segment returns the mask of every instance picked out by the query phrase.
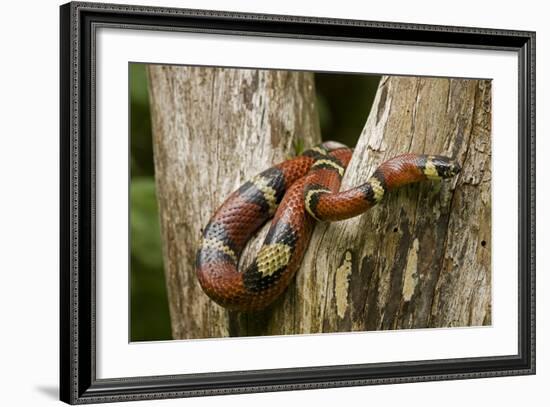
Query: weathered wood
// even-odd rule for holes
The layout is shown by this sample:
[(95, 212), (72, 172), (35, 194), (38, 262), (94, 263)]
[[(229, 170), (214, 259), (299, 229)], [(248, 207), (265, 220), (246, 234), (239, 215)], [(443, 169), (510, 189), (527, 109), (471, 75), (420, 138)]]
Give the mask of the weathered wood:
[(303, 300), (297, 305), (299, 314), (309, 316), (309, 331), (318, 332), (482, 325), (490, 323), (491, 277), (490, 249), (491, 213), (491, 163), (490, 159), (491, 97), (490, 81), (392, 77), (382, 79), (375, 102), (375, 106), (367, 122), (343, 181), (342, 190), (363, 183), (379, 164), (392, 156), (406, 152), (449, 155), (458, 159), (464, 170), (451, 182), (428, 182), (407, 187), (389, 194), (381, 204), (359, 217), (319, 228), (313, 239), (303, 265), (298, 284), (307, 287), (318, 285), (324, 286), (323, 296), (316, 305)]
[(315, 93), (312, 74), (296, 72), (195, 67), (157, 66), (148, 66), (153, 128), (154, 160), (162, 233), (164, 257), (173, 337), (177, 339), (227, 336), (236, 333), (227, 311), (214, 303), (203, 293), (195, 277), (194, 262), (201, 229), (221, 202), (244, 181), (275, 163), (295, 155), (297, 147), (314, 145), (320, 141), (319, 119), (314, 105)]
[(366, 181), (378, 165), (390, 157), (406, 152), (450, 155), (457, 158), (464, 169), (454, 181), (418, 183), (388, 194), (379, 206), (356, 218), (336, 223), (318, 225), (295, 281), (279, 302), (265, 312), (240, 315), (241, 334), (260, 335), (482, 325), (491, 324), (491, 151), (490, 147), (491, 115), (491, 83), (486, 81), (422, 78), (384, 77), (381, 81), (373, 107), (344, 178), (342, 190), (358, 185)]
[[(419, 183), (388, 194), (379, 206), (356, 218), (336, 223), (318, 225), (295, 281), (271, 307), (261, 312), (227, 314), (201, 294), (189, 266), (192, 262), (198, 231), (224, 197), (246, 178), (266, 168), (277, 159), (270, 155), (257, 156), (260, 149), (248, 140), (253, 137), (272, 151), (289, 151), (292, 138), (297, 134), (307, 135), (306, 145), (318, 138), (315, 112), (311, 78), (305, 76), (293, 87), (302, 91), (289, 96), (284, 81), (274, 81), (268, 92), (301, 100), (285, 104), (285, 114), (273, 109), (271, 113), (292, 123), (290, 134), (274, 144), (272, 132), (257, 125), (244, 137), (240, 123), (254, 123), (263, 115), (259, 105), (244, 109), (246, 96), (238, 82), (250, 83), (249, 74), (226, 73), (209, 93), (200, 72), (196, 78), (177, 79), (166, 66), (150, 69), (153, 92), (156, 167), (174, 338), (192, 337), (288, 334), (366, 330), (483, 325), (491, 323), (491, 83), (487, 81), (423, 78), (383, 77), (373, 107), (344, 178), (342, 190), (363, 183), (381, 162), (399, 153), (412, 152), (455, 156), (464, 168), (454, 181)], [(233, 94), (233, 103), (225, 102), (216, 115), (208, 114), (211, 94)], [(252, 91), (252, 100), (265, 100), (261, 86)], [(301, 117), (294, 108), (306, 105), (310, 110)], [(232, 131), (222, 132), (219, 114)], [(204, 145), (201, 139), (213, 127)], [(207, 166), (223, 166), (224, 170), (213, 170)], [(260, 75), (284, 75), (274, 71)], [(187, 186), (190, 177), (194, 178), (194, 186)], [(237, 150), (243, 161), (233, 158)]]

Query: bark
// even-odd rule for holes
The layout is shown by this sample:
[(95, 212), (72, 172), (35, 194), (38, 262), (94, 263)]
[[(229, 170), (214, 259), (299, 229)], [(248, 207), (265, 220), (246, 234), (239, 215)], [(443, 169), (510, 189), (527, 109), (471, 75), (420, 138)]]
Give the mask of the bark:
[[(194, 337), (317, 333), (368, 330), (484, 325), (491, 324), (491, 81), (401, 77), (382, 77), (374, 104), (345, 175), (342, 190), (364, 183), (379, 164), (390, 157), (406, 152), (450, 155), (457, 158), (464, 169), (455, 180), (443, 182), (427, 182), (406, 187), (388, 194), (381, 204), (363, 215), (346, 221), (317, 225), (301, 268), (287, 291), (267, 310), (255, 313), (233, 313), (224, 319), (224, 313), (199, 294), (190, 298), (188, 285), (196, 285), (190, 274), (185, 274), (180, 263), (186, 263), (196, 248), (183, 232), (198, 219), (204, 224), (215, 206), (246, 177), (238, 177), (255, 161), (221, 163), (213, 152), (203, 152), (203, 161), (213, 165), (228, 165), (222, 185), (229, 186), (222, 191), (213, 189), (212, 179), (194, 186), (194, 196), (186, 192), (185, 174), (193, 174), (182, 166), (186, 159), (180, 155), (171, 158), (158, 153), (166, 136), (158, 116), (167, 115), (163, 108), (155, 107), (155, 153), (172, 316), (175, 337), (188, 337), (181, 327), (187, 324), (181, 318), (202, 316), (199, 321), (193, 321)], [(177, 115), (189, 116), (182, 122), (192, 123), (193, 128), (212, 125), (210, 116), (204, 116), (194, 103), (177, 107)], [(241, 144), (233, 144), (244, 158), (253, 148), (246, 137), (265, 137), (270, 145), (272, 136), (248, 133)], [(211, 142), (218, 145), (217, 155), (231, 139), (227, 134), (212, 135)], [(266, 157), (245, 175), (250, 175), (268, 167), (273, 161)], [(184, 126), (185, 131), (178, 130), (179, 145), (187, 144), (190, 130)], [(234, 120), (228, 112), (224, 121), (238, 120), (243, 110), (229, 104), (238, 114)], [(163, 187), (163, 177), (172, 179), (177, 188)], [(313, 95), (310, 91), (300, 103), (310, 106)], [(213, 310), (220, 325), (215, 329), (201, 325), (214, 323)], [(315, 130), (317, 125), (305, 120), (299, 124)], [(158, 99), (165, 90), (157, 87), (152, 100)], [(255, 106), (249, 114), (257, 117), (261, 111)], [(186, 213), (181, 210), (182, 201), (191, 208)], [(272, 92), (288, 93), (283, 89), (272, 88)], [(196, 202), (197, 194), (202, 194), (203, 200)], [(181, 311), (193, 306), (191, 313)], [(316, 121), (315, 113), (307, 116)], [(175, 128), (178, 122), (168, 121)], [(181, 160), (179, 164), (166, 161)]]
[(355, 149), (354, 155), (343, 180), (342, 190), (364, 183), (380, 163), (393, 156), (407, 152), (448, 155), (457, 158), (463, 168), (459, 177), (450, 182), (429, 182), (409, 186), (387, 195), (381, 204), (363, 215), (346, 221), (317, 225), (316, 229), (295, 282), (276, 305), (263, 313), (241, 315), (241, 323), (247, 335), (336, 332), (414, 328), (486, 325), (491, 323), (491, 89), (490, 81), (396, 77), (384, 77), (380, 82), (373, 108)]
[(163, 243), (163, 253), (173, 337), (177, 339), (190, 338), (221, 337), (236, 334), (230, 314), (209, 299), (202, 291), (195, 276), (194, 264), (201, 228), (205, 226), (214, 211), (232, 191), (245, 181), (273, 164), (295, 155), (296, 151), (320, 141), (319, 121), (314, 102), (315, 92), (312, 74), (295, 72), (194, 67), (148, 66), (153, 129), (153, 143), (156, 181)]
[(317, 228), (303, 264), (303, 269), (297, 281), (297, 291), (307, 293), (316, 286), (323, 286), (325, 291), (317, 291), (315, 304), (303, 297), (295, 304), (297, 314), (301, 315), (299, 330), (318, 332), (464, 326), (491, 324), (491, 288), (491, 158), (490, 141), (491, 119), (491, 90), (489, 81), (393, 77), (382, 79), (374, 105), (344, 178), (342, 190), (363, 183), (380, 163), (393, 156), (405, 152), (449, 155), (458, 159), (464, 170), (451, 182), (429, 182), (409, 186), (389, 194), (381, 204), (359, 217)]

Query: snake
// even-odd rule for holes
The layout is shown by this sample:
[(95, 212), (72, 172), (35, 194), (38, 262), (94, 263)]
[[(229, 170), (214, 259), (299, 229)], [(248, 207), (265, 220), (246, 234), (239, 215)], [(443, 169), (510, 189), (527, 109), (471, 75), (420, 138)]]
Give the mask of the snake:
[[(227, 198), (215, 212), (202, 232), (196, 256), (196, 274), (202, 290), (215, 302), (230, 310), (247, 312), (264, 309), (282, 295), (300, 266), (314, 229), (315, 224), (319, 221), (329, 222), (342, 220), (357, 216), (379, 203), (388, 192), (401, 186), (426, 180), (438, 180), (451, 178), (460, 172), (461, 168), (457, 161), (445, 156), (408, 153), (398, 155), (383, 162), (363, 185), (343, 191), (339, 191), (342, 178), (354, 151), (343, 144), (333, 141), (327, 141), (305, 151), (294, 158), (283, 161), (262, 172), (243, 184)], [(270, 218), (272, 221), (264, 241), (251, 265), (244, 270), (239, 270), (239, 259), (247, 243)]]

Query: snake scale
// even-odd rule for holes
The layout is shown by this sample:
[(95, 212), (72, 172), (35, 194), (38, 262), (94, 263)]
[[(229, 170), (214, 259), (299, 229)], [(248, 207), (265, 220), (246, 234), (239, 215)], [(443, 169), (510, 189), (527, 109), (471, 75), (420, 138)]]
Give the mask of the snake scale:
[[(305, 151), (297, 157), (283, 162), (262, 172), (233, 192), (214, 214), (203, 231), (196, 259), (196, 270), (199, 281), (205, 293), (217, 303), (231, 310), (250, 311), (262, 309), (269, 305), (285, 290), (301, 263), (316, 221), (338, 221), (359, 215), (381, 201), (386, 192), (401, 186), (429, 179), (440, 179), (451, 178), (461, 170), (459, 164), (448, 157), (416, 154), (403, 154), (390, 159), (380, 165), (365, 184), (339, 193), (342, 177), (354, 150), (336, 142), (329, 141)], [(247, 242), (270, 217), (272, 222), (264, 242), (252, 264), (240, 273), (238, 266), (240, 256)]]

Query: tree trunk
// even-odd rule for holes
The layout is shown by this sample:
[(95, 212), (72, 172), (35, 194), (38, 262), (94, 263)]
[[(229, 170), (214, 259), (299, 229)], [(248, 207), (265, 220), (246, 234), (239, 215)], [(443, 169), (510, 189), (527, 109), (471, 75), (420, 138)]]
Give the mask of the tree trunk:
[[(300, 331), (323, 332), (482, 325), (491, 323), (491, 158), (490, 141), (491, 119), (491, 89), (489, 81), (395, 77), (382, 79), (371, 112), (343, 181), (342, 190), (364, 183), (379, 164), (397, 154), (408, 152), (448, 155), (457, 158), (464, 170), (451, 182), (427, 182), (406, 187), (388, 194), (383, 202), (363, 215), (349, 220), (318, 227), (310, 245), (297, 281), (297, 292), (304, 293), (295, 305), (295, 314), (300, 316)], [(317, 292), (315, 296), (309, 297), (312, 290)]]
[(275, 163), (295, 155), (304, 146), (316, 145), (320, 140), (319, 120), (315, 106), (315, 92), (312, 74), (296, 72), (193, 67), (157, 66), (148, 66), (152, 117), (155, 170), (163, 243), (163, 254), (173, 335), (174, 339), (217, 337), (236, 335), (239, 329), (234, 322), (235, 317), (209, 299), (203, 292), (196, 278), (194, 264), (201, 228), (205, 226), (214, 211), (230, 193), (248, 179)]
[(287, 334), (484, 325), (491, 324), (491, 86), (489, 81), (399, 77), (382, 77), (371, 113), (361, 135), (343, 180), (341, 191), (364, 183), (379, 164), (395, 155), (408, 152), (447, 155), (457, 158), (464, 169), (455, 180), (412, 185), (388, 194), (380, 204), (363, 215), (346, 221), (324, 224), (318, 224), (295, 282), (277, 304), (263, 313), (241, 314), (242, 334), (253, 335)]
[[(267, 157), (243, 175), (254, 162), (253, 143), (245, 144), (247, 137), (264, 137), (269, 145), (273, 136), (260, 132), (243, 136), (241, 144), (236, 143), (224, 157), (230, 159), (236, 148), (243, 157), (250, 156), (250, 162), (213, 162), (223, 160), (212, 152), (204, 152), (203, 161), (213, 165), (227, 165), (226, 177), (218, 182), (228, 188), (216, 190), (214, 177), (191, 187), (180, 181), (193, 172), (182, 165), (188, 161), (179, 154), (174, 157), (160, 151), (168, 138), (158, 116), (179, 115), (193, 125), (176, 132), (179, 145), (194, 142), (189, 130), (215, 125), (195, 103), (168, 108), (154, 107), (156, 164), (174, 337), (189, 337), (290, 334), (412, 328), (484, 325), (491, 323), (491, 147), (491, 86), (489, 81), (402, 77), (382, 77), (371, 112), (344, 177), (342, 190), (364, 183), (379, 164), (393, 156), (407, 152), (449, 155), (458, 159), (464, 170), (452, 181), (415, 184), (387, 194), (382, 203), (365, 214), (346, 221), (317, 225), (302, 265), (295, 280), (281, 297), (265, 311), (253, 313), (232, 313), (228, 316), (199, 292), (192, 272), (181, 264), (191, 265), (197, 240), (190, 241), (188, 229), (199, 220), (203, 226), (214, 209), (226, 195), (248, 176), (267, 168), (275, 161)], [(308, 84), (300, 103), (311, 108), (304, 133), (313, 135), (306, 143), (318, 139), (315, 110), (311, 105), (314, 95)], [(209, 140), (220, 149), (232, 140), (236, 133), (210, 134)], [(168, 104), (174, 97), (162, 95), (168, 91), (155, 84), (154, 70), (150, 70), (154, 91), (153, 102), (162, 96)], [(230, 104), (223, 108), (235, 109), (237, 114), (225, 112), (225, 122), (241, 121), (242, 110)], [(188, 92), (188, 98), (202, 98), (199, 88)], [(193, 333), (187, 332), (188, 316), (195, 318), (192, 324)], [(261, 111), (255, 106), (248, 114), (257, 118)], [(287, 94), (285, 88), (272, 88), (271, 92)], [(199, 163), (195, 163), (205, 175), (209, 171)], [(164, 178), (172, 179), (171, 187), (166, 187)], [(178, 121), (170, 120), (172, 127), (178, 127)], [(217, 323), (217, 328), (202, 325)], [(184, 212), (183, 202), (191, 208)], [(301, 131), (295, 126), (292, 134)]]

